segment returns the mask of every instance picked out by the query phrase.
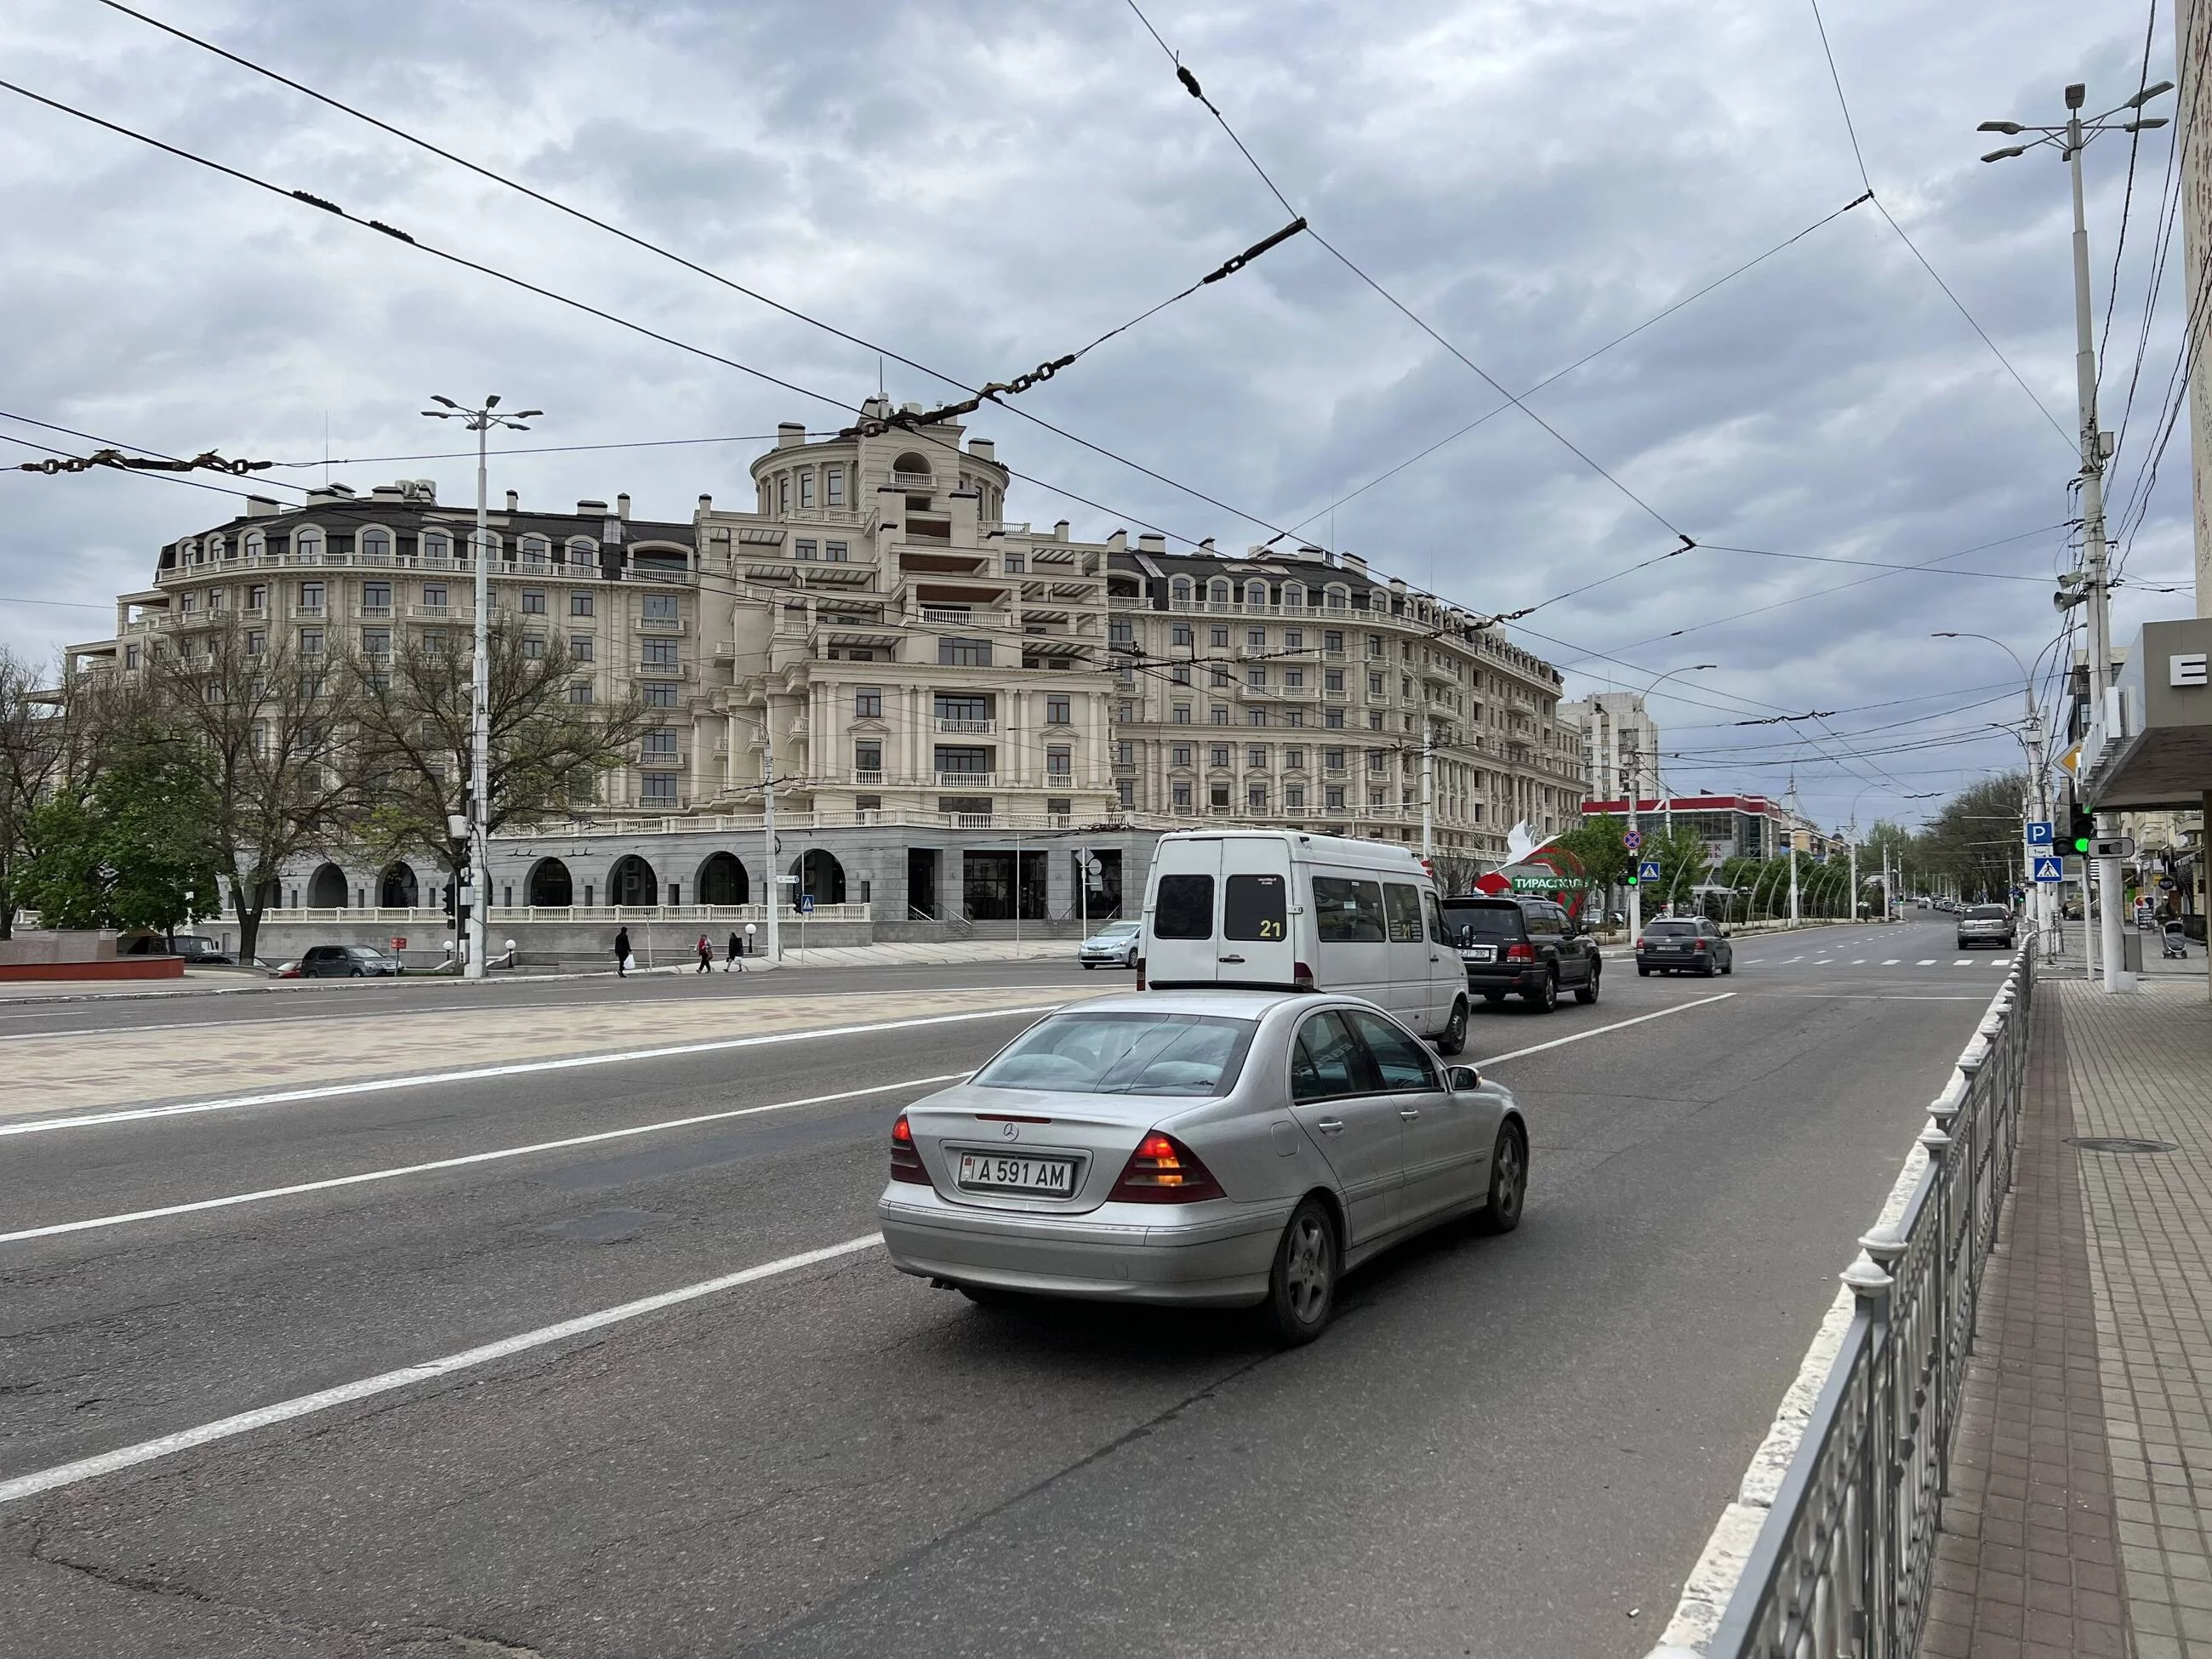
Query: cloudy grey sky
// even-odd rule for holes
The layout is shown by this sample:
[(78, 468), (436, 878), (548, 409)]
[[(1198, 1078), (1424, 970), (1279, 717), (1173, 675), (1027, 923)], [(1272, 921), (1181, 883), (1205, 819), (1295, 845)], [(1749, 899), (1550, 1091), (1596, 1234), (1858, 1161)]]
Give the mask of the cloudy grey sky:
[[(1228, 505), (1218, 507), (1000, 411), (975, 424), (1024, 474), (1009, 514), (1100, 537), (1121, 525), (1240, 546), (1288, 526), (1486, 612), (1538, 603), (1693, 539), (1829, 559), (1911, 564), (2008, 538), (1925, 574), (1701, 550), (1545, 608), (1516, 630), (1583, 690), (1715, 661), (1661, 707), (1673, 787), (1780, 791), (1790, 772), (1816, 817), (1894, 813), (2017, 757), (2009, 736), (1886, 753), (2013, 716), (2019, 677), (1994, 646), (1929, 641), (1938, 627), (1997, 634), (2029, 657), (2054, 635), (2047, 576), (2069, 561), (2073, 354), (2064, 168), (2049, 154), (1983, 167), (1981, 118), (2055, 119), (2065, 82), (2086, 79), (2099, 108), (2136, 87), (2148, 25), (2152, 79), (2172, 76), (2170, 6), (2049, 0), (1830, 0), (1828, 30), (1875, 190), (2027, 380), (2015, 383), (1871, 204), (1856, 208), (1528, 399), (1615, 487), (1523, 413), (1506, 410), (1371, 490), (1352, 492), (1502, 401), (1313, 240), (1301, 238), (1115, 340), (1022, 401), (1035, 414)], [(1287, 218), (1121, 1), (148, 0), (141, 7), (948, 374), (1005, 379), (1127, 320)], [(1806, 0), (1149, 1), (1146, 10), (1290, 200), (1343, 252), (1509, 388), (1526, 388), (1849, 203), (1863, 187)], [(543, 406), (534, 443), (586, 445), (770, 433), (779, 419), (836, 425), (836, 410), (430, 259), (404, 246), (1, 93), (1, 410), (149, 448), (311, 461), (452, 449), (419, 410), (432, 391)], [(877, 359), (88, 0), (13, 0), (0, 20), (0, 76), (762, 368), (848, 406), (876, 388)], [(112, 595), (147, 581), (158, 544), (228, 516), (223, 498), (143, 477), (0, 475), (0, 641), (34, 653), (108, 632)], [(503, 458), (493, 483), (549, 504), (631, 492), (641, 516), (685, 516), (698, 493), (745, 499), (746, 442)], [(2171, 131), (2142, 145), (2111, 333), (2107, 425), (2142, 340)], [(2186, 584), (2190, 568), (2186, 418), (2169, 445), (2126, 575)], [(2148, 456), (2182, 331), (2177, 238), (2115, 483), (2115, 518)], [(2100, 326), (2130, 156), (2120, 138), (2090, 150), (2092, 234)], [(418, 475), (466, 496), (467, 463), (450, 459), (337, 465), (356, 489)], [(2137, 589), (2120, 597), (2119, 631), (2192, 603)], [(891, 395), (933, 401), (950, 388), (891, 364)], [(1826, 726), (1738, 728), (1734, 720), (1820, 708)], [(0, 434), (85, 447), (7, 419)]]

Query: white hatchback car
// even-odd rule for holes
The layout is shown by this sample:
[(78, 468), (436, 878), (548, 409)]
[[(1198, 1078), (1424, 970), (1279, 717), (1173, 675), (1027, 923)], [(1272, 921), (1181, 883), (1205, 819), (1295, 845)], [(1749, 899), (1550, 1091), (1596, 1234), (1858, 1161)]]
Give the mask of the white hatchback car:
[(1529, 1167), (1527, 1126), (1510, 1093), (1463, 1066), (1446, 1066), (1406, 1027), (1368, 1001), (1322, 993), (1158, 992), (1086, 1001), (1033, 1025), (969, 1079), (908, 1107), (893, 1125), (890, 1174), (878, 1213), (895, 1266), (987, 1302), (1014, 1292), (1148, 1303), (1259, 1307), (1279, 1340), (1310, 1341), (1328, 1322), (1340, 1274), (1413, 1234), (1462, 1217), (1501, 1233), (1519, 1224)]

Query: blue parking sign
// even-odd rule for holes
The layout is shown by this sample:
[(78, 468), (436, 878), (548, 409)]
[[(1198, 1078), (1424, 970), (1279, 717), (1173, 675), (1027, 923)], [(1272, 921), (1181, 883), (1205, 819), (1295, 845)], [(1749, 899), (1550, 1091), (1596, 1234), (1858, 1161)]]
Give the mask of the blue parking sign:
[(2026, 842), (2031, 846), (2050, 846), (2055, 843), (2055, 826), (2051, 821), (2030, 821), (2026, 823)]

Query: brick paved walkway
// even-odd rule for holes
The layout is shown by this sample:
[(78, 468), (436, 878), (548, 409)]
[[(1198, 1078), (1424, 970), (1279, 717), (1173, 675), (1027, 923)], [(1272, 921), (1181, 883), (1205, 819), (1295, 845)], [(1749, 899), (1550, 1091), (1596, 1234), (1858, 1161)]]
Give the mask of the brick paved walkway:
[[(2131, 1654), (2136, 1659), (2212, 1659), (2212, 1010), (2199, 984), (2170, 980), (2117, 999), (2078, 982), (2043, 982), (2016, 1182), (2001, 1249), (1989, 1267), (1966, 1401), (1953, 1455), (1953, 1490), (1923, 1653), (1948, 1659)], [(2097, 1152), (2068, 1144), (2075, 1136), (2149, 1139), (2170, 1145), (2160, 1152)]]

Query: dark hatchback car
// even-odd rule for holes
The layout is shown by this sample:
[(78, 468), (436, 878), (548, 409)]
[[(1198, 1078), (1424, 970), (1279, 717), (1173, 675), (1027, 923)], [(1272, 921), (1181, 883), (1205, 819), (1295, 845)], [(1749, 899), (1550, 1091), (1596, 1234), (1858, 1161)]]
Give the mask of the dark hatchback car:
[(1733, 974), (1733, 947), (1722, 929), (1708, 919), (1662, 919), (1646, 923), (1635, 944), (1635, 954), (1638, 975), (1647, 976), (1654, 971), (1694, 973), (1707, 976)]
[(403, 970), (399, 959), (374, 946), (356, 944), (312, 946), (298, 961), (299, 977), (340, 977), (398, 976)]
[(1595, 1003), (1599, 997), (1601, 966), (1596, 939), (1577, 929), (1562, 906), (1547, 900), (1470, 896), (1442, 901), (1448, 938), (1457, 946), (1469, 988), (1494, 1006), (1510, 994), (1518, 994), (1528, 1006), (1547, 1013), (1556, 1006), (1561, 991), (1571, 989), (1578, 1003)]

